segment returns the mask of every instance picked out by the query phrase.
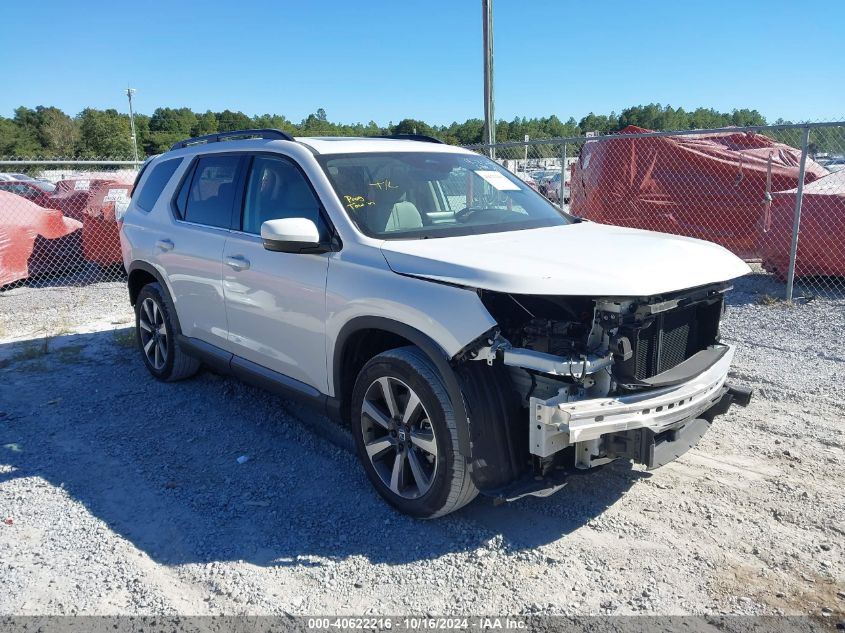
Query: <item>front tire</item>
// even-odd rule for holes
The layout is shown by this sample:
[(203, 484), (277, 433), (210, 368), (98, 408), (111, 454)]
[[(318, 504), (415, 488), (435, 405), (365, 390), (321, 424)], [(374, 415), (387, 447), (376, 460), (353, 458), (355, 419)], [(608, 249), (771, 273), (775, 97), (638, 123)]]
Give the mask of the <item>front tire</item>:
[(135, 303), (136, 323), (136, 338), (144, 363), (148, 370), (156, 379), (167, 382), (182, 380), (196, 374), (200, 366), (200, 362), (184, 353), (177, 341), (178, 328), (165, 299), (163, 287), (158, 283), (152, 283), (143, 287), (139, 293)]
[(478, 492), (471, 479), (467, 462), (458, 450), (457, 426), (454, 411), (441, 377), (431, 360), (417, 347), (404, 347), (385, 352), (374, 357), (363, 367), (356, 381), (352, 398), (352, 430), (357, 453), (372, 484), (385, 500), (403, 513), (419, 518), (434, 518), (453, 512), (473, 500)]

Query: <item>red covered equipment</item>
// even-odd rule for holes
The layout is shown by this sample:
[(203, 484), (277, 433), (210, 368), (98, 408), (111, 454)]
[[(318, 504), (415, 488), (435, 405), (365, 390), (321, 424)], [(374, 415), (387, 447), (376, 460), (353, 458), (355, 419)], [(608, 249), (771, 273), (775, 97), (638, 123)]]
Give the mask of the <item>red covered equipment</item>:
[(93, 189), (109, 180), (102, 179), (94, 179), (86, 177), (74, 177), (56, 182), (56, 189), (51, 196), (58, 204), (65, 216), (81, 221)]
[(59, 272), (80, 263), (78, 233), (82, 226), (80, 222), (63, 216), (61, 210), (45, 209), (15, 194), (0, 191), (0, 287), (27, 278), (31, 275)]
[(82, 220), (83, 224), (83, 249), (86, 260), (105, 266), (123, 263), (122, 258), (118, 226), (115, 217), (115, 202), (128, 199), (132, 190), (132, 185), (115, 181), (105, 181), (92, 186), (84, 212)]
[[(816, 276), (845, 276), (845, 259), (842, 255), (842, 247), (845, 242), (845, 170), (840, 170), (804, 186), (802, 201), (802, 210), (795, 273), (796, 278)], [(761, 243), (761, 254), (764, 268), (782, 279), (787, 275), (792, 237), (797, 188), (774, 193), (770, 213), (767, 219)]]
[[(747, 258), (760, 257), (760, 239), (767, 207), (766, 193), (797, 187), (801, 151), (760, 134), (739, 132), (651, 137), (631, 137), (626, 135), (650, 132), (642, 128), (628, 126), (613, 138), (586, 142), (574, 170), (571, 186), (571, 213), (597, 222), (660, 231), (704, 239), (723, 245), (738, 255)], [(805, 184), (827, 175), (827, 170), (811, 160), (807, 160)]]

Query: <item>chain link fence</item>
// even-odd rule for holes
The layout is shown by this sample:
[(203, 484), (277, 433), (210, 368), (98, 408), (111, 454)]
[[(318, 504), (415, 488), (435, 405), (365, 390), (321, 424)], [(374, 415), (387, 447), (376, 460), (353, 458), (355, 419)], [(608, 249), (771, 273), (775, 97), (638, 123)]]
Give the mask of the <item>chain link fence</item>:
[[(819, 123), (657, 133), (631, 126), (615, 134), (468, 146), (473, 150), (489, 154), (550, 199), (573, 214), (593, 221), (694, 237), (718, 243), (769, 273), (785, 299), (825, 295), (840, 298), (845, 294), (845, 122)], [(125, 279), (115, 212), (130, 196), (138, 165), (133, 161), (0, 159), (0, 298), (14, 296), (0, 312), (0, 325), (25, 313), (36, 322), (51, 312), (58, 315), (53, 321), (63, 323), (62, 315), (89, 306), (93, 316), (107, 302), (125, 310)]]
[(0, 160), (0, 292), (23, 286), (36, 287), (46, 285), (86, 285), (99, 282), (121, 281), (124, 277), (118, 227), (114, 211), (121, 205), (128, 203), (137, 170), (136, 163), (121, 161), (94, 161), (70, 162), (27, 160)]
[(722, 245), (747, 261), (756, 262), (783, 284), (783, 296), (789, 301), (800, 296), (845, 295), (845, 122), (830, 122), (671, 132), (656, 132), (630, 126), (615, 134), (466, 146), (473, 150), (490, 155), (550, 199), (574, 215), (596, 222), (664, 232), (707, 240)]

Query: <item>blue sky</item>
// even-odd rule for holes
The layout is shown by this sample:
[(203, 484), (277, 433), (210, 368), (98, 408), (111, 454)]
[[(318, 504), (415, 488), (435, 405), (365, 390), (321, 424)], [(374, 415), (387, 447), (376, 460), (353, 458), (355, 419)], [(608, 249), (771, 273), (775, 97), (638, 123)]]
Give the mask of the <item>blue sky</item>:
[[(68, 3), (42, 0), (16, 30), (5, 24), (0, 39), (0, 67), (7, 69), (0, 97), (0, 115), (10, 116), (16, 106), (54, 105), (74, 115), (86, 106), (127, 110), (124, 90), (128, 82), (137, 89), (136, 110), (150, 114), (157, 106), (283, 114), (296, 122), (322, 106), (332, 121), (385, 123), (411, 117), (438, 124), (482, 116), (481, 0), (285, 0), (273, 1), (231, 0)], [(757, 108), (769, 119), (815, 120), (845, 117), (845, 2), (709, 0), (704, 2), (630, 0), (626, 1), (494, 0), (496, 117), (510, 120), (515, 116), (581, 117), (589, 112), (604, 113), (651, 101), (692, 108), (702, 105), (725, 111), (740, 107)]]

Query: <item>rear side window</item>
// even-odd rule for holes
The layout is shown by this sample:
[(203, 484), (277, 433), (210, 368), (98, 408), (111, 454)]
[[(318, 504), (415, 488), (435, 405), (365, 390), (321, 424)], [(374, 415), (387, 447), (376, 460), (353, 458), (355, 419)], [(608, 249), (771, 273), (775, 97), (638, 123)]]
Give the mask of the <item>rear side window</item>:
[(224, 155), (203, 156), (198, 160), (184, 204), (184, 220), (191, 222), (221, 228), (229, 228), (231, 224), (232, 212), (236, 189), (238, 170), (242, 160), (242, 156)]
[(266, 156), (256, 156), (247, 183), (242, 230), (247, 233), (260, 234), (261, 223), (273, 219), (304, 217), (313, 221), (318, 227), (322, 227), (323, 223), (320, 214), (320, 205), (304, 176), (293, 163), (285, 159)]
[(136, 202), (136, 206), (145, 211), (150, 211), (182, 160), (181, 158), (162, 161), (153, 167), (138, 196)]

